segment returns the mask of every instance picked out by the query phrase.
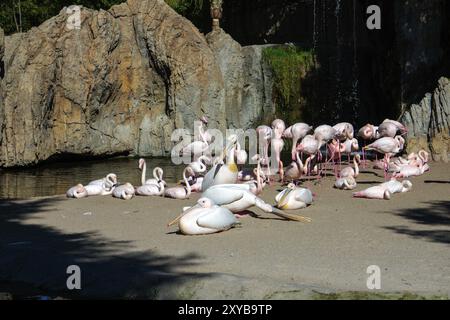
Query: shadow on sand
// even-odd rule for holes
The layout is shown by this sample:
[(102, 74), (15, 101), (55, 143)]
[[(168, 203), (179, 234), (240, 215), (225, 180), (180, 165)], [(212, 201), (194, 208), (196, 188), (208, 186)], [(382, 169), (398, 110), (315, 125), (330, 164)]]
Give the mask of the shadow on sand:
[[(53, 205), (62, 199), (52, 198), (25, 202), (7, 201), (0, 201), (0, 289), (11, 293), (17, 298), (21, 298), (42, 292), (53, 297), (57, 295), (69, 298), (140, 298), (153, 299), (162, 297), (167, 298), (178, 298), (164, 289), (177, 286), (187, 279), (196, 279), (208, 277), (208, 274), (180, 273), (179, 268), (198, 264), (201, 258), (192, 254), (181, 257), (160, 256), (152, 250), (144, 251), (136, 251), (131, 243), (124, 241), (115, 241), (102, 237), (97, 232), (71, 233), (63, 233), (54, 228), (24, 222), (28, 215), (45, 211), (60, 214)], [(69, 265), (78, 265), (81, 269), (81, 290), (69, 291), (66, 286), (68, 275), (66, 271)], [(28, 293), (20, 289), (26, 283), (31, 288)]]
[(404, 234), (416, 238), (441, 243), (450, 244), (450, 201), (435, 201), (431, 202), (426, 202), (427, 206), (423, 208), (419, 208), (403, 209), (394, 213), (410, 221), (422, 226), (429, 226), (434, 228), (423, 231), (423, 228), (415, 229), (403, 226), (387, 227), (385, 228), (401, 234)]

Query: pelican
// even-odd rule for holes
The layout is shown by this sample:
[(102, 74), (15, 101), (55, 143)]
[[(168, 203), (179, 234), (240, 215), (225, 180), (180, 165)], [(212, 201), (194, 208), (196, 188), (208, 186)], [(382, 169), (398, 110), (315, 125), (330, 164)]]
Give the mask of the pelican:
[(362, 191), (356, 192), (353, 193), (353, 197), (358, 198), (381, 199), (390, 200), (391, 196), (391, 194), (389, 190), (385, 187), (381, 186), (375, 186), (366, 189)]
[(349, 176), (345, 177), (339, 178), (335, 181), (334, 187), (338, 189), (345, 190), (352, 190), (356, 188), (357, 184), (356, 180), (355, 180), (354, 176)]
[(83, 198), (88, 196), (88, 194), (85, 188), (82, 184), (79, 184), (71, 188), (67, 191), (66, 196), (69, 198), (73, 198), (78, 199)]
[(113, 173), (110, 173), (104, 178), (92, 181), (87, 184), (90, 185), (99, 185), (104, 186), (102, 185), (106, 184), (109, 186), (116, 186), (118, 182), (117, 177), (117, 175)]
[(147, 184), (158, 185), (161, 180), (166, 186), (166, 182), (163, 180), (163, 176), (164, 172), (163, 169), (159, 167), (155, 167), (153, 171), (153, 179), (146, 179), (146, 162), (143, 158), (139, 159), (139, 169), (142, 170), (141, 178), (141, 182), (142, 186), (143, 186)]
[(267, 213), (271, 213), (289, 220), (294, 220), (304, 222), (310, 222), (312, 219), (296, 215), (288, 214), (266, 203), (250, 191), (251, 186), (249, 185), (230, 184), (220, 185), (212, 186), (202, 194), (202, 197), (206, 197), (210, 199), (215, 203), (228, 209), (235, 213), (246, 211), (252, 206), (256, 206)]
[(112, 192), (113, 197), (125, 200), (129, 200), (132, 199), (135, 194), (135, 189), (133, 185), (129, 183), (125, 183), (127, 184), (121, 185), (119, 186), (114, 189), (113, 194)]
[(217, 206), (211, 199), (205, 198), (200, 198), (197, 203), (197, 205), (187, 210), (178, 218), (179, 222), (179, 228), (181, 232), (186, 235), (203, 235), (215, 233), (228, 230), (230, 229), (239, 223), (234, 214), (229, 210), (223, 207)]
[(190, 167), (186, 167), (183, 171), (183, 180), (185, 185), (183, 186), (179, 186), (170, 188), (165, 190), (164, 195), (167, 197), (175, 199), (187, 199), (190, 197), (192, 189), (190, 184), (186, 175), (188, 174), (192, 175), (193, 173), (191, 168)]
[(136, 189), (136, 194), (142, 196), (160, 196), (164, 195), (165, 187), (165, 182), (161, 180), (156, 184), (146, 184), (141, 186)]
[(310, 190), (308, 189), (296, 187), (292, 182), (287, 187), (287, 188), (280, 192), (275, 198), (277, 205), (276, 205), (279, 209), (286, 210), (290, 210), (301, 209), (306, 207), (312, 204), (313, 200), (313, 196)]
[[(232, 184), (237, 182), (238, 178), (238, 169), (234, 160), (234, 156), (235, 148), (237, 141), (237, 135), (232, 135), (228, 138), (228, 142), (223, 155), (217, 160), (221, 162), (214, 165), (208, 172), (203, 179), (202, 188), (203, 192), (212, 186), (222, 184)], [(227, 163), (223, 165), (223, 159), (225, 153)]]
[(410, 191), (412, 188), (412, 183), (408, 180), (403, 180), (402, 182), (398, 181), (394, 178), (393, 178), (389, 181), (381, 184), (380, 186), (385, 187), (391, 194), (398, 193), (404, 193)]

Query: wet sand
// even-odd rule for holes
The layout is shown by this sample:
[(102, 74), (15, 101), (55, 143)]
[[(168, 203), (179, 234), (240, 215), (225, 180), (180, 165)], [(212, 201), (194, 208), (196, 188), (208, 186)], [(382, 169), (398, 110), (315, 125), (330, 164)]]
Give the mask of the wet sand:
[[(413, 189), (410, 193), (394, 195), (391, 200), (352, 199), (352, 192), (332, 189), (333, 177), (323, 178), (320, 183), (305, 181), (304, 186), (310, 187), (317, 196), (312, 206), (295, 212), (313, 218), (312, 224), (285, 221), (252, 208), (261, 218), (244, 217), (240, 227), (219, 234), (192, 237), (178, 234), (176, 227), (167, 228), (165, 224), (180, 213), (183, 206), (193, 205), (199, 197), (198, 193), (184, 201), (153, 197), (138, 197), (130, 201), (117, 200), (110, 197), (94, 197), (78, 200), (69, 200), (62, 196), (18, 201), (0, 201), (0, 282), (24, 283), (71, 297), (158, 298), (182, 298), (186, 299), (207, 298), (244, 298), (249, 299), (276, 298), (313, 298), (315, 292), (367, 291), (367, 266), (378, 265), (381, 270), (381, 289), (375, 292), (405, 292), (443, 296), (450, 295), (450, 164), (432, 163), (430, 172), (410, 179), (413, 183)], [(82, 290), (73, 292), (66, 289), (66, 267), (74, 264), (80, 266), (82, 271)], [(381, 171), (364, 169), (358, 180), (357, 191), (384, 181)], [(271, 204), (280, 186), (277, 184), (264, 190), (262, 198)]]

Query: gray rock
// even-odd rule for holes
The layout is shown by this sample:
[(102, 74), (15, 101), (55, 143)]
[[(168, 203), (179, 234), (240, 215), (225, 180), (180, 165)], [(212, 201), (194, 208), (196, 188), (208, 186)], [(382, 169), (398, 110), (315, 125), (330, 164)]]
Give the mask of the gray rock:
[(418, 105), (414, 104), (402, 116), (401, 120), (407, 127), (409, 131), (408, 136), (408, 152), (416, 152), (422, 148), (431, 152), (434, 159), (439, 160), (448, 161), (448, 155), (450, 148), (450, 80), (444, 77), (438, 80), (438, 85), (433, 94), (427, 93), (423, 100)]

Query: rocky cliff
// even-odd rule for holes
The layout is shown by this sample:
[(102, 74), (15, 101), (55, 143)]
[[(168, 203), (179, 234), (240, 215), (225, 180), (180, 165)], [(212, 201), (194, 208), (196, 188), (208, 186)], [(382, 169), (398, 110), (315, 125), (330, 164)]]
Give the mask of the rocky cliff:
[(408, 152), (416, 152), (423, 148), (432, 153), (434, 159), (447, 162), (450, 149), (450, 138), (449, 134), (450, 122), (450, 79), (442, 77), (438, 82), (438, 86), (433, 93), (427, 93), (423, 99), (419, 104), (413, 104), (407, 112), (406, 111), (400, 120), (407, 126), (409, 131), (408, 136)]
[[(81, 25), (79, 29), (67, 26), (71, 13), (65, 8), (58, 15), (26, 33), (5, 37), (5, 73), (1, 82), (0, 119), (0, 166), (7, 167), (34, 164), (40, 161), (69, 155), (92, 156), (108, 156), (120, 154), (147, 156), (167, 156), (172, 146), (170, 139), (174, 127), (192, 129), (194, 120), (204, 114), (210, 118), (211, 127), (223, 129), (229, 124), (236, 127), (247, 127), (271, 112), (270, 87), (265, 87), (260, 47), (243, 48), (222, 31), (208, 35), (208, 42), (192, 23), (179, 15), (161, 0), (130, 0), (107, 11), (97, 11), (81, 8)], [(230, 48), (231, 52), (222, 53)]]

